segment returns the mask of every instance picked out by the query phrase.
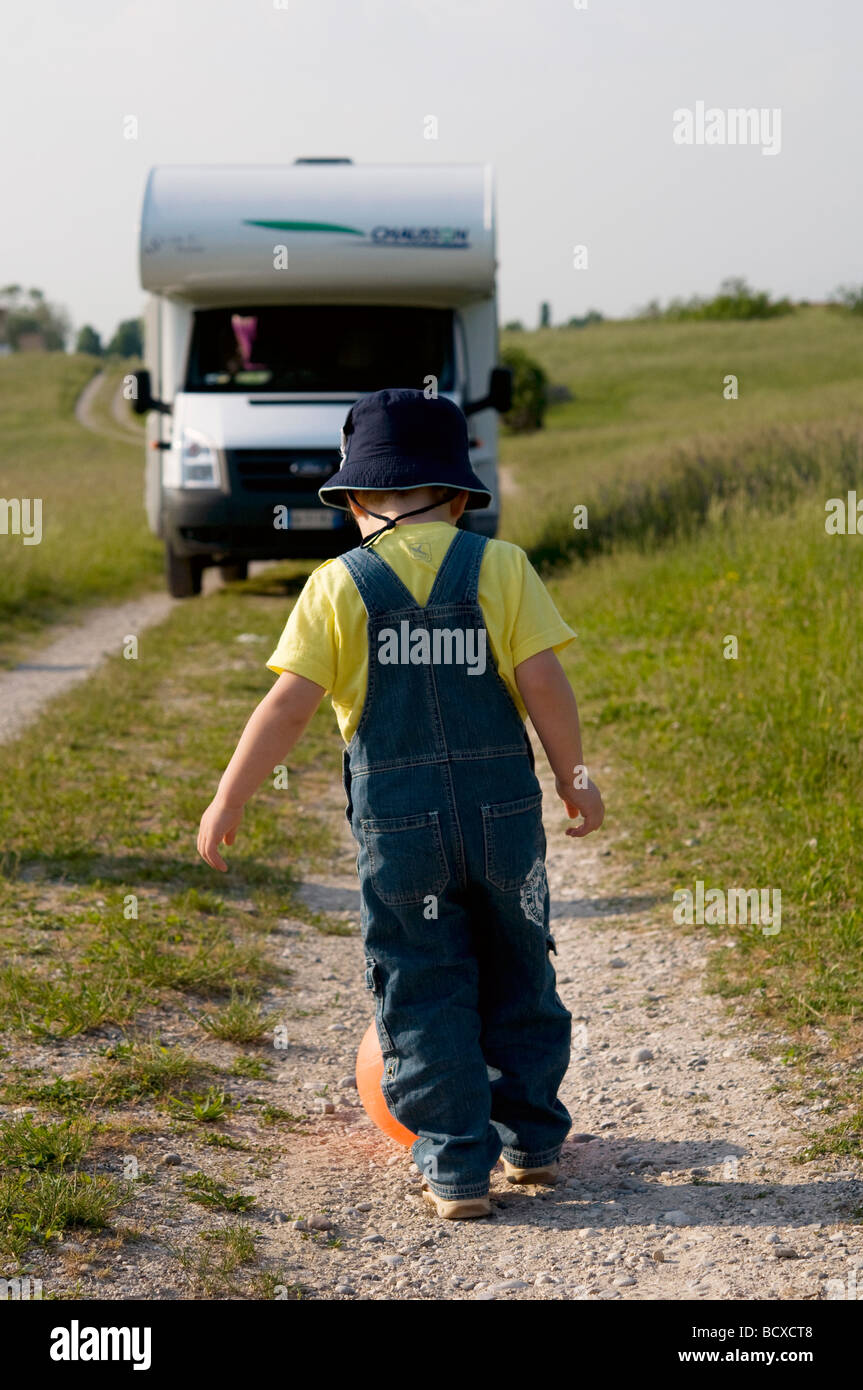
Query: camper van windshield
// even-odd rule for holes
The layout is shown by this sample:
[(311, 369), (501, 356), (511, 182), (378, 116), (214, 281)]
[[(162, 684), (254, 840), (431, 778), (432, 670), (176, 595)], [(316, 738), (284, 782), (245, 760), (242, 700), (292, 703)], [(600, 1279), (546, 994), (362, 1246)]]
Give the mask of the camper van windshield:
[(430, 374), (437, 378), (438, 390), (454, 389), (453, 311), (448, 309), (319, 305), (199, 310), (195, 315), (186, 386), (187, 391), (243, 391), (256, 390), (297, 392), (370, 391), (393, 385), (423, 389)]

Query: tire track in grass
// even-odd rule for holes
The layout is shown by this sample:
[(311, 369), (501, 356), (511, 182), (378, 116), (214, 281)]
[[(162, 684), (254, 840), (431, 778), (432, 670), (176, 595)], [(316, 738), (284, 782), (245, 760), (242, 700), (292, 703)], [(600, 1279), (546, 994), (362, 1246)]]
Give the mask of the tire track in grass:
[(140, 427), (136, 427), (129, 418), (127, 401), (123, 394), (124, 378), (121, 377), (111, 400), (111, 415), (124, 433), (138, 442), (144, 442), (144, 431)]
[(38, 716), (48, 702), (91, 675), (108, 655), (120, 651), (125, 637), (130, 634), (138, 635), (154, 624), (163, 621), (178, 602), (165, 593), (154, 593), (116, 605), (101, 606), (90, 611), (79, 621), (55, 625), (51, 630), (48, 642), (34, 648), (28, 660), (20, 663), (10, 671), (0, 673), (0, 744), (13, 738)]
[[(87, 678), (109, 654), (119, 652), (127, 634), (139, 635), (148, 628), (165, 620), (178, 603), (185, 602), (160, 591), (114, 605), (102, 605), (85, 611), (79, 620), (49, 626), (44, 643), (34, 646), (27, 659), (0, 676), (0, 744), (14, 737), (33, 721), (51, 699)], [(130, 426), (121, 433), (122, 382), (112, 398), (112, 417), (118, 421), (118, 430), (105, 426), (93, 408), (107, 377), (103, 370), (90, 380), (76, 402), (75, 417), (84, 428), (116, 441), (142, 447), (143, 437)], [(206, 597), (224, 586), (218, 567), (208, 567), (203, 574), (203, 593)], [(253, 562), (248, 569), (251, 577), (264, 572), (273, 562)]]
[[(112, 400), (112, 417), (117, 423), (116, 429), (102, 422), (95, 411), (95, 405), (108, 379), (104, 370), (97, 373), (88, 383), (78, 398), (75, 407), (75, 418), (83, 428), (126, 445), (133, 444), (141, 445), (143, 441), (143, 433), (123, 424), (117, 413), (117, 397), (116, 392)], [(123, 390), (121, 381), (118, 391)]]

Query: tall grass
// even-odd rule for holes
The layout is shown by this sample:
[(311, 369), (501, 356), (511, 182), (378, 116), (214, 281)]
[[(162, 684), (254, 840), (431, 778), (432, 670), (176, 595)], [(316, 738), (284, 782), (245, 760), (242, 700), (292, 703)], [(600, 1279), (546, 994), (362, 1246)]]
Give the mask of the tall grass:
[[(672, 891), (702, 880), (710, 887), (777, 887), (782, 893), (782, 931), (769, 937), (756, 928), (700, 928), (732, 942), (713, 956), (712, 982), (729, 996), (746, 996), (758, 1010), (793, 1028), (822, 1028), (858, 1047), (863, 1036), (863, 904), (860, 845), (863, 834), (863, 657), (858, 600), (863, 585), (863, 537), (826, 534), (823, 484), (767, 515), (742, 495), (696, 537), (650, 553), (624, 548), (555, 577), (551, 590), (580, 637), (564, 657), (585, 714), (587, 762), (605, 789), (608, 808), (606, 832), (627, 837), (617, 842), (633, 885), (653, 885), (661, 896), (654, 920), (674, 931)], [(834, 467), (841, 472), (847, 462), (838, 439)], [(738, 658), (725, 658), (730, 635), (737, 637)], [(826, 445), (820, 469), (835, 482)]]
[(608, 484), (597, 478), (593, 495), (583, 493), (579, 500), (588, 508), (587, 527), (575, 528), (573, 510), (565, 503), (549, 514), (529, 548), (530, 559), (542, 570), (574, 558), (587, 559), (625, 543), (643, 549), (693, 536), (719, 507), (737, 498), (766, 515), (787, 508), (801, 492), (821, 483), (825, 497), (842, 496), (863, 477), (863, 415), (842, 425), (822, 424), (768, 428), (739, 439), (708, 439), (704, 444), (669, 450), (667, 462), (656, 474), (633, 482), (616, 480)]

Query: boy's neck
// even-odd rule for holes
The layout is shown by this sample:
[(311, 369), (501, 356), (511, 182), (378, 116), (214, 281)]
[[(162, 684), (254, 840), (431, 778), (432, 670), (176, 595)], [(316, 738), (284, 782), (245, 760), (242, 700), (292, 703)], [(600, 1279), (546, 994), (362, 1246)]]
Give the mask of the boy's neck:
[[(455, 523), (453, 517), (450, 502), (444, 502), (430, 511), (414, 516), (405, 516), (402, 524), (410, 526), (438, 522), (443, 522), (454, 527)], [(381, 522), (378, 518), (362, 515), (355, 518), (363, 539), (373, 532), (379, 530), (381, 526)], [(402, 512), (396, 507), (381, 506), (380, 511), (380, 516), (390, 519), (396, 519), (398, 525)]]

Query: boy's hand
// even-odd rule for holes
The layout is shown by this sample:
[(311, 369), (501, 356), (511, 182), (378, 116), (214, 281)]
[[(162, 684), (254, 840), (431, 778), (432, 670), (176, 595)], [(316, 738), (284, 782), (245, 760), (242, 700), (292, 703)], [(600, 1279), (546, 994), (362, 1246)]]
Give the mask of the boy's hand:
[(228, 806), (215, 799), (203, 814), (198, 832), (197, 847), (199, 854), (210, 866), (225, 872), (228, 867), (218, 851), (218, 846), (223, 842), (228, 845), (233, 844), (243, 815), (243, 806)]
[(557, 793), (565, 803), (567, 813), (571, 819), (581, 815), (585, 818), (579, 826), (566, 829), (565, 833), (572, 837), (583, 837), (600, 827), (604, 819), (604, 805), (598, 788), (589, 777), (585, 788), (577, 788), (570, 782), (557, 778), (555, 784)]

